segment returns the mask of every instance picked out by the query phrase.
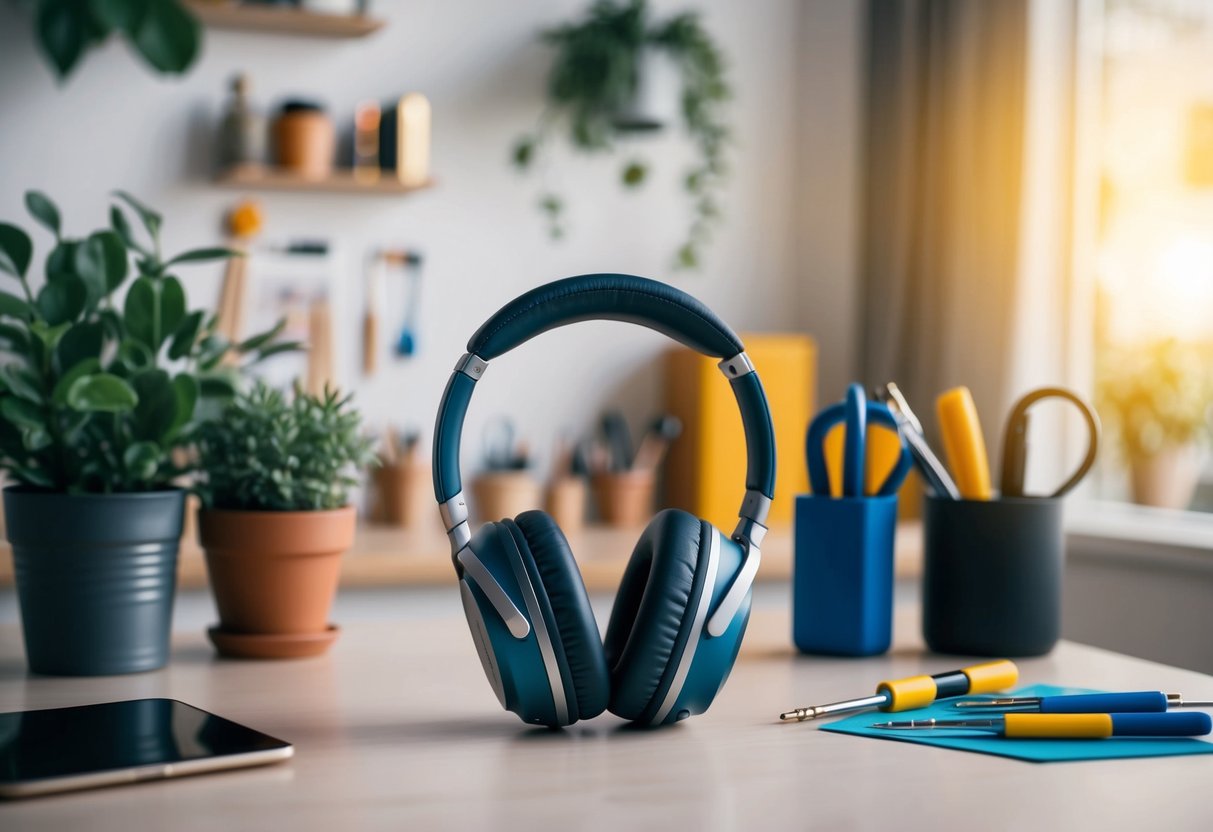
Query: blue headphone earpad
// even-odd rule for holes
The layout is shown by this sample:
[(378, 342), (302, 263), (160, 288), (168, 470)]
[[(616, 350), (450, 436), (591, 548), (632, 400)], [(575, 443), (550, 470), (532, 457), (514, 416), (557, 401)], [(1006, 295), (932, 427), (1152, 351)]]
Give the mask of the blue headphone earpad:
[(584, 584), (565, 535), (553, 519), (543, 511), (522, 512), (514, 521), (505, 520), (504, 524), (514, 532), (520, 549), (533, 564), (554, 623), (548, 630), (558, 635), (553, 641), (566, 689), (575, 692), (569, 703), (570, 722), (595, 717), (607, 708), (610, 692), (609, 674), (597, 624)]
[(684, 626), (687, 609), (703, 589), (700, 565), (705, 557), (708, 524), (684, 511), (669, 508), (656, 515), (641, 535), (626, 568), (609, 620), (604, 647), (611, 683), (610, 711), (624, 719), (638, 720), (646, 715), (667, 674), (671, 659), (690, 635)]

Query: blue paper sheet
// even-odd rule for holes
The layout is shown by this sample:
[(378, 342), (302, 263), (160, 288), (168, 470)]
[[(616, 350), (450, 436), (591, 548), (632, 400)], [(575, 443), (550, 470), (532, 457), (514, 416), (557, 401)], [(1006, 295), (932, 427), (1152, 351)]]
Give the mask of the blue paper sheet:
[[(901, 732), (870, 728), (875, 723), (896, 720), (935, 718), (960, 718), (973, 713), (957, 710), (945, 700), (922, 709), (894, 713), (876, 712), (863, 713), (821, 726), (821, 730), (988, 754), (1035, 762), (1048, 762), (1186, 755), (1213, 753), (1213, 743), (1195, 738), (1133, 738), (1125, 737), (1087, 740), (1063, 739), (1009, 739), (993, 736), (960, 736), (953, 731), (951, 736), (939, 736), (933, 731), (909, 731)], [(1093, 690), (1042, 685), (1035, 685), (1015, 691), (1012, 696), (1042, 696), (1102, 692)], [(964, 699), (988, 699), (996, 696), (965, 696)]]

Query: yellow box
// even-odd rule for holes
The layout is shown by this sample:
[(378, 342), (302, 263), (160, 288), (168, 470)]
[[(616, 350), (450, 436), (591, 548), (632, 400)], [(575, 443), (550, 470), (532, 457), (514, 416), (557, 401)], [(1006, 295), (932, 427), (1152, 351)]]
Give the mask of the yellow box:
[[(716, 525), (726, 533), (733, 529), (745, 490), (746, 457), (745, 440), (740, 415), (730, 386), (714, 360), (682, 347), (668, 352), (665, 367), (666, 404), (669, 411), (683, 422), (684, 432), (671, 448), (665, 483), (666, 504), (683, 509)], [(769, 518), (773, 527), (791, 525), (795, 495), (808, 491), (804, 449), (805, 430), (814, 411), (814, 393), (816, 386), (816, 345), (810, 337), (797, 334), (742, 334), (747, 353), (759, 374), (770, 405), (777, 449), (777, 473), (775, 495)]]

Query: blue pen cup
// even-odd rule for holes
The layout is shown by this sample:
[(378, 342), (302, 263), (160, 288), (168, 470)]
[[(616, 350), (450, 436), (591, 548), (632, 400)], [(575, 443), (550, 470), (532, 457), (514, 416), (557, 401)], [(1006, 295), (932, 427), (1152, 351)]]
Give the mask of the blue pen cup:
[(795, 506), (793, 597), (793, 641), (801, 652), (845, 656), (870, 656), (884, 653), (890, 647), (892, 632), (894, 541), (897, 519), (897, 495), (838, 499), (814, 495), (797, 495)]

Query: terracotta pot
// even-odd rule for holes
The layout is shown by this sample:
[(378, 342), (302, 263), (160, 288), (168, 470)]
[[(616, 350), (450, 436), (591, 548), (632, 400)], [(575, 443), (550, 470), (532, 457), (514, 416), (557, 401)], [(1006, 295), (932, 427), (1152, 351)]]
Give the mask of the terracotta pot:
[(336, 142), (333, 122), (325, 112), (313, 106), (293, 103), (275, 120), (273, 128), (275, 155), (279, 167), (294, 171), (307, 178), (322, 179), (328, 176), (333, 170)]
[(416, 528), (439, 515), (433, 506), (431, 484), (431, 468), (420, 464), (386, 464), (372, 470), (372, 478), (375, 488), (373, 519), (377, 522), (407, 528)]
[(472, 483), (472, 493), (476, 515), (483, 522), (495, 522), (505, 518), (513, 518), (518, 514), (541, 506), (541, 486), (527, 470), (487, 472), (477, 476)]
[(1187, 509), (1196, 489), (1204, 459), (1201, 450), (1195, 445), (1168, 448), (1150, 457), (1133, 460), (1131, 466), (1131, 480), (1133, 500), (1136, 504), (1173, 509)]
[(220, 617), (219, 630), (224, 634), (275, 636), (284, 646), (281, 655), (301, 655), (297, 648), (298, 637), (329, 633), (328, 618), (339, 575), (341, 554), (353, 544), (356, 520), (355, 508), (348, 506), (337, 510), (295, 512), (202, 510), (198, 517), (200, 542), (205, 551), (209, 576)]
[(655, 490), (655, 472), (651, 469), (636, 469), (627, 471), (597, 474), (592, 479), (592, 486), (600, 517), (603, 522), (611, 526), (626, 528), (638, 527), (647, 523), (651, 517)]

